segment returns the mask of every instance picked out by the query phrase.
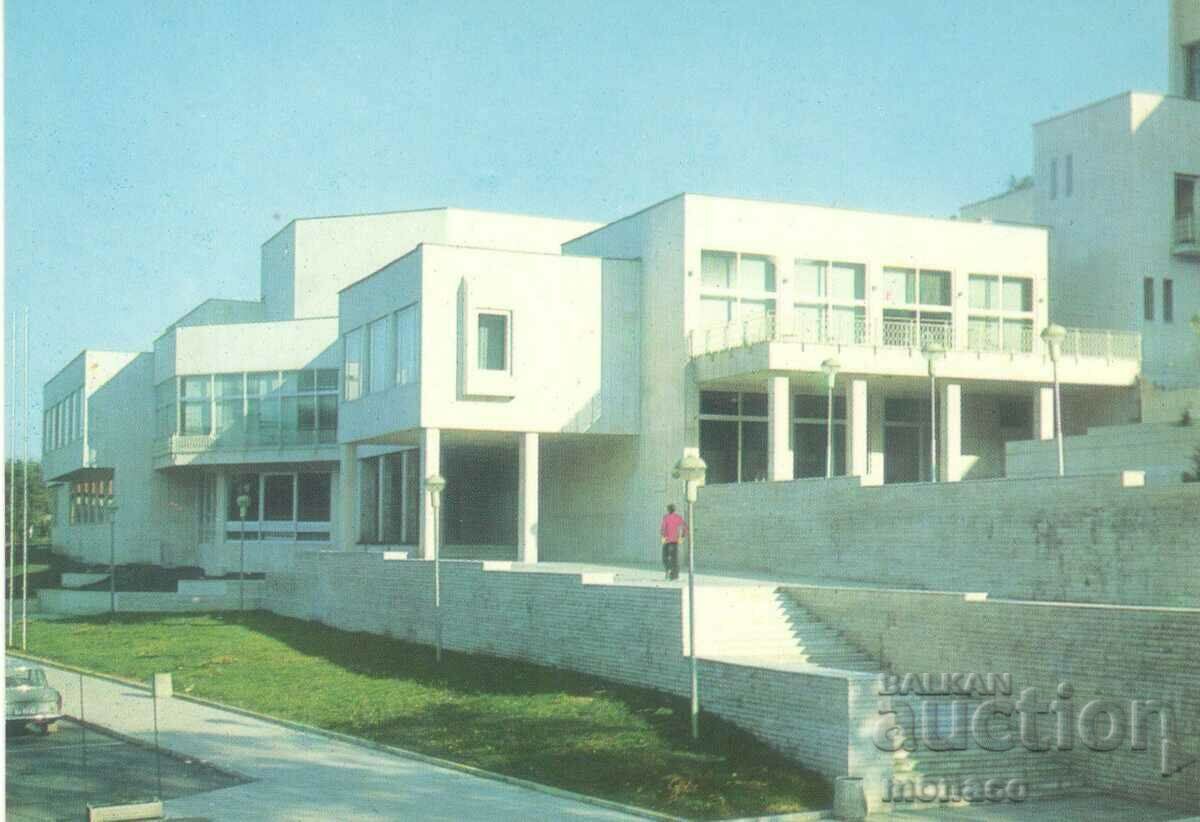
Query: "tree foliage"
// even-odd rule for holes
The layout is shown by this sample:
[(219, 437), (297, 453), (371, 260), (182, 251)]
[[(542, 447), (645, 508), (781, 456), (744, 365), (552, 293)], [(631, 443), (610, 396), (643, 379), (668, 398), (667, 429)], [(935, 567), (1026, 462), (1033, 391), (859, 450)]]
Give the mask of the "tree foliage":
[[(31, 460), (28, 464), (28, 488), (30, 540), (37, 542), (49, 539), (52, 521), (50, 495), (49, 489), (43, 480), (41, 463)], [(5, 525), (4, 540), (8, 541), (8, 531), (9, 523), (15, 523), (15, 533), (19, 541), (21, 527), (23, 520), (24, 480), (25, 461), (17, 460), (8, 460), (5, 464)], [(9, 478), (15, 466), (15, 482), (9, 482)]]

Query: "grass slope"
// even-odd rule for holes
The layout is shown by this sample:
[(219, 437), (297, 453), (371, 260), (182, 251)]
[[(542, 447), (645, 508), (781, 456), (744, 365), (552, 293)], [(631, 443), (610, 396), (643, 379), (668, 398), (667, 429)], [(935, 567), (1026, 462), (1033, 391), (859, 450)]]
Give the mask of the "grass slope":
[(704, 715), (700, 744), (689, 740), (687, 701), (560, 670), (492, 657), (448, 653), (438, 667), (430, 648), (375, 635), (343, 632), (318, 624), (256, 612), (243, 615), (128, 615), (36, 622), (30, 625), (29, 651), (85, 668), (146, 681), (154, 672), (171, 672), (178, 691), (575, 791), (693, 818), (775, 814), (829, 807), (831, 788), (822, 777), (792, 764), (747, 734), (715, 718)]

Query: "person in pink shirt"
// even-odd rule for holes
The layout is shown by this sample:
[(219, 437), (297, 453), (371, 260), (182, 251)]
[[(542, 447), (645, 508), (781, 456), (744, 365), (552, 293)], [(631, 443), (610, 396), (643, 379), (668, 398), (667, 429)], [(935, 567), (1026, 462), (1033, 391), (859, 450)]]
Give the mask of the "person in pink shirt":
[(688, 526), (682, 516), (676, 513), (674, 504), (668, 504), (666, 514), (662, 520), (660, 531), (662, 542), (662, 559), (668, 580), (678, 579), (679, 572), (678, 545), (682, 537), (686, 536)]

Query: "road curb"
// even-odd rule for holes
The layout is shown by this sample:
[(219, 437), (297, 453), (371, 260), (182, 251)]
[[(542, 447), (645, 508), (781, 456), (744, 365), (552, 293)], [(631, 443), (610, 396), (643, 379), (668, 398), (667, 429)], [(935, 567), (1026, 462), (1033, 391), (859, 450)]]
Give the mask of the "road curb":
[[(586, 795), (499, 773), (409, 750), (289, 720), (262, 714), (246, 709), (176, 692), (170, 699), (176, 699), (227, 712), (364, 748), (466, 774), (529, 789), (537, 792), (647, 819), (662, 820), (669, 822), (686, 822), (684, 818)], [(61, 670), (93, 677), (144, 691), (153, 698), (150, 688), (143, 683), (116, 676), (65, 664), (59, 661), (9, 649), (8, 655), (33, 661)], [(245, 779), (242, 774), (219, 767), (215, 768)], [(787, 815), (784, 819), (809, 819), (807, 816), (793, 817)], [(192, 757), (196, 761), (214, 767), (209, 762)], [(818, 815), (810, 817), (814, 820), (824, 818)]]

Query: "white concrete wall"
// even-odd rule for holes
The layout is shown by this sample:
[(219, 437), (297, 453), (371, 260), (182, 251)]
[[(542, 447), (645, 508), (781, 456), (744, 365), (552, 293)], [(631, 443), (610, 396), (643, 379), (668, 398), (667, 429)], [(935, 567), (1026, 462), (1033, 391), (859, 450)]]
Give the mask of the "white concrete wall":
[(94, 461), (95, 437), (90, 422), (90, 402), (94, 393), (141, 355), (135, 352), (120, 352), (85, 350), (44, 385), (43, 392), (43, 408), (50, 408), (75, 391), (82, 389), (83, 436), (42, 455), (44, 474), (49, 480), (84, 467), (110, 467)]
[(296, 220), (263, 247), (263, 290), (270, 320), (337, 315), (338, 291), (382, 268), (424, 242), (558, 254), (561, 243), (596, 227), (598, 223), (469, 210), (439, 208), (413, 211)]
[[(95, 466), (112, 469), (114, 494), (119, 505), (116, 523), (116, 562), (162, 562), (161, 542), (170, 539), (164, 532), (165, 501), (159, 487), (166, 479), (154, 473), (152, 462), (152, 421), (154, 417), (153, 374), (154, 356), (144, 352), (96, 388), (89, 398), (87, 409), (87, 426), (90, 433), (89, 445), (95, 452)], [(56, 521), (53, 536), (54, 543), (75, 558), (88, 562), (108, 563), (110, 557), (112, 534), (108, 522), (69, 524), (70, 484), (63, 484), (58, 492)]]
[[(165, 592), (116, 592), (116, 611), (123, 613), (158, 613), (222, 611), (237, 610), (241, 607), (242, 599), (238, 581), (226, 582), (223, 591)], [(55, 589), (44, 589), (38, 594), (39, 606), (44, 612), (59, 615), (83, 615), (108, 613), (113, 606), (110, 591), (82, 591)], [(246, 580), (245, 585), (245, 609), (251, 610), (260, 608), (264, 583), (260, 580)]]
[[(641, 264), (640, 323), (639, 437), (634, 447), (632, 475), (615, 478), (626, 495), (620, 543), (604, 546), (608, 557), (655, 562), (659, 560), (658, 526), (667, 502), (682, 503), (682, 484), (671, 477), (672, 468), (682, 455), (684, 447), (698, 447), (698, 394), (690, 368), (686, 342), (685, 257), (685, 197), (681, 196), (660, 203), (564, 245), (564, 254), (640, 259)], [(599, 536), (611, 540), (611, 531), (605, 530)]]
[[(1151, 382), (1174, 387), (1200, 383), (1200, 346), (1187, 321), (1200, 307), (1200, 260), (1172, 254), (1171, 225), (1174, 209), (1174, 174), (1200, 174), (1200, 141), (1190, 138), (1200, 131), (1200, 104), (1155, 94), (1125, 93), (1034, 125), (1035, 172), (1035, 221), (1052, 227), (1050, 252), (1052, 319), (1063, 324), (1139, 331), (1143, 336), (1143, 372)], [(1162, 283), (1167, 277), (1174, 282), (1174, 323), (1162, 321)], [(1144, 320), (1142, 288), (1145, 276), (1155, 279), (1155, 320)], [(1069, 197), (1064, 190), (1064, 164), (1067, 153), (1073, 157), (1073, 189)], [(1051, 159), (1057, 159), (1059, 180), (1056, 198), (1049, 199)]]
[[(417, 302), (420, 319), (420, 372), (418, 384), (395, 385), (339, 406), (339, 439), (343, 442), (362, 441), (420, 427), (478, 431), (628, 433), (637, 431), (638, 315), (638, 268), (635, 262), (443, 246), (428, 243), (342, 293), (339, 323), (342, 334)], [(510, 313), (511, 362), (500, 389), (479, 388), (476, 379), (495, 375), (477, 372), (475, 359), (464, 355), (465, 344), (476, 334), (471, 310), (488, 309)]]
[(199, 326), (178, 328), (160, 338), (161, 347), (156, 344), (155, 384), (173, 376), (263, 370), (284, 370), (318, 367), (329, 368), (340, 367), (340, 348), (337, 344), (337, 321), (334, 317), (291, 321)]

